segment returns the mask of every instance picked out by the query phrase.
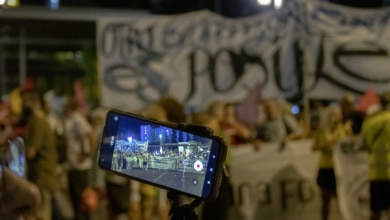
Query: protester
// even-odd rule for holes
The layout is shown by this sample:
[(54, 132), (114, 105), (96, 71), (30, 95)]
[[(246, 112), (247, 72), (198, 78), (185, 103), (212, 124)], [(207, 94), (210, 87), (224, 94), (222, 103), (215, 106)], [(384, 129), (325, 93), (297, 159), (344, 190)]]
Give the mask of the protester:
[(322, 204), (321, 213), (322, 220), (327, 220), (329, 216), (330, 210), (330, 204), (331, 198), (336, 196), (336, 179), (334, 171), (333, 153), (333, 149), (339, 141), (347, 137), (351, 132), (350, 129), (346, 129), (342, 122), (342, 115), (341, 110), (339, 106), (329, 106), (327, 109), (327, 118), (326, 122), (316, 132), (314, 136), (315, 144), (314, 142), (313, 150), (320, 151), (319, 168), (317, 179), (317, 183), (321, 190), (321, 200)]
[(348, 93), (344, 95), (343, 96), (340, 101), (340, 105), (342, 110), (342, 119), (344, 124), (348, 124), (347, 123), (351, 124), (352, 132), (355, 136), (356, 135), (360, 134), (363, 122), (365, 118), (365, 113), (357, 110), (355, 108), (355, 97), (352, 93)]
[(383, 109), (379, 111), (374, 112), (364, 121), (362, 130), (363, 144), (369, 153), (369, 169), (370, 191), (370, 198), (371, 220), (380, 220), (383, 213), (390, 208), (390, 177), (389, 173), (390, 161), (389, 162), (390, 155), (389, 150), (390, 142), (390, 138), (389, 134), (390, 130), (390, 112), (389, 108), (390, 100), (390, 92), (386, 92), (382, 98), (382, 103)]
[[(91, 126), (87, 122), (85, 117), (77, 110), (77, 106), (70, 98), (63, 109), (66, 116), (64, 122), (66, 129), (62, 132), (66, 138), (67, 146), (66, 165), (62, 167), (68, 172), (70, 194), (76, 215), (75, 219), (90, 219), (88, 213), (96, 208), (96, 201), (107, 199), (109, 209), (109, 219), (157, 219), (169, 219), (169, 206), (166, 191), (122, 177), (112, 173), (102, 172), (95, 161), (90, 157), (98, 157), (98, 146), (104, 124), (104, 112), (100, 110), (91, 113)], [(314, 149), (320, 151), (320, 158), (317, 182), (321, 190), (322, 208), (322, 219), (329, 219), (329, 206), (330, 200), (336, 193), (336, 187), (332, 154), (332, 148), (339, 141), (350, 133), (349, 125), (355, 134), (359, 134), (359, 122), (361, 127), (362, 114), (354, 109), (354, 96), (347, 95), (339, 100), (343, 111), (334, 106), (327, 108), (320, 106), (315, 114), (318, 123), (313, 128), (319, 128), (313, 133), (316, 143)], [(226, 104), (220, 100), (210, 104), (205, 111), (194, 115), (192, 122), (215, 129), (213, 134), (224, 137), (230, 147), (242, 144), (251, 143), (254, 132), (238, 121), (234, 104)], [(291, 114), (289, 104), (284, 108), (274, 99), (269, 99), (261, 103), (265, 114), (260, 114), (259, 120), (261, 125), (257, 129), (259, 140), (266, 142), (274, 142), (283, 144), (304, 137), (303, 127), (299, 126), (295, 115)], [(189, 122), (184, 111), (184, 106), (177, 99), (170, 97), (164, 97), (151, 107), (143, 109), (139, 114), (161, 121), (168, 121), (178, 123), (184, 123)], [(228, 219), (229, 207), (233, 202), (230, 179), (224, 175), (219, 196), (215, 202), (205, 203), (204, 210), (200, 216), (204, 219)], [(25, 110), (20, 125), (27, 127), (25, 134), (28, 146), (28, 152), (29, 163), (35, 162), (34, 156), (35, 148), (32, 144), (30, 117), (49, 119), (45, 112), (36, 110), (34, 102), (24, 97)], [(117, 169), (134, 169), (136, 164), (139, 169), (148, 169), (153, 165), (150, 161), (145, 164), (145, 159), (149, 154), (128, 154), (122, 152), (116, 155)], [(378, 113), (373, 110), (373, 114), (367, 120), (366, 139), (366, 145), (373, 137), (373, 132), (378, 126), (373, 121), (383, 121), (376, 118), (383, 114), (384, 119), (385, 111)], [(372, 208), (372, 219), (376, 219), (382, 212), (382, 204), (378, 207), (378, 200), (373, 195)], [(371, 181), (372, 195), (378, 186), (383, 181), (374, 177)], [(46, 133), (46, 126), (35, 125), (35, 134)], [(52, 130), (58, 131), (56, 124), (61, 124), (51, 116)], [(93, 178), (86, 178), (93, 164), (94, 166)], [(229, 152), (225, 164), (228, 171), (231, 160)], [(370, 153), (375, 154), (377, 143), (373, 142)], [(193, 198), (182, 198), (182, 204), (188, 204)], [(184, 150), (180, 155), (187, 158), (192, 155)], [(50, 144), (52, 138), (46, 138), (44, 144)], [(46, 190), (37, 182), (38, 189), (42, 191)], [(58, 180), (54, 176), (47, 183)], [(27, 219), (35, 219), (34, 215), (28, 215)], [(28, 114), (27, 106), (34, 114)], [(18, 129), (23, 134), (25, 129)], [(43, 197), (43, 205), (47, 198)], [(380, 137), (385, 143), (385, 137)], [(390, 181), (390, 176), (385, 182)], [(51, 197), (53, 192), (49, 191)], [(24, 92), (23, 96), (29, 93)], [(2, 209), (0, 205), (0, 214)]]
[(93, 150), (94, 150), (99, 147), (100, 141), (104, 126), (105, 120), (105, 110), (102, 108), (97, 108), (92, 111), (89, 117), (89, 119), (92, 129), (92, 146)]
[(30, 181), (38, 186), (42, 199), (39, 207), (26, 217), (28, 219), (51, 219), (51, 206), (52, 194), (55, 188), (56, 182), (55, 172), (57, 165), (57, 155), (55, 141), (55, 137), (47, 120), (44, 108), (43, 98), (36, 90), (25, 90), (22, 94), (23, 113), (22, 114), (19, 122), (19, 126), (25, 127), (25, 133), (26, 155), (28, 170), (27, 176), (29, 181)]
[(82, 204), (83, 208), (82, 209), (92, 214), (90, 216), (99, 215), (99, 210), (96, 210), (100, 207), (102, 207), (106, 204), (102, 203), (105, 199), (107, 194), (104, 181), (106, 175), (104, 171), (99, 168), (97, 158), (103, 131), (105, 119), (105, 110), (102, 108), (96, 108), (90, 113), (89, 118), (90, 123), (92, 128), (92, 141), (91, 150), (93, 153), (92, 159), (93, 161), (91, 169), (88, 176), (88, 186), (84, 191), (82, 195)]
[[(6, 159), (6, 152), (9, 152), (9, 140), (14, 137), (12, 126), (10, 106), (6, 103), (1, 103), (0, 106), (0, 162), (0, 212), (0, 219), (21, 219), (22, 215), (24, 215), (35, 210), (39, 206), (41, 199), (39, 188), (34, 184), (27, 180), (22, 176), (20, 176), (21, 173), (14, 172), (7, 167)], [(17, 160), (23, 160), (20, 162), (25, 162), (24, 150), (15, 155)], [(25, 169), (25, 166), (20, 168)]]
[(88, 185), (88, 173), (92, 166), (92, 161), (91, 157), (92, 151), (92, 130), (91, 126), (84, 115), (79, 112), (77, 104), (74, 99), (68, 97), (63, 107), (65, 131), (66, 135), (67, 160), (65, 169), (68, 173), (68, 185), (69, 193), (72, 203), (76, 220), (89, 219), (89, 214), (82, 210), (82, 194)]
[(61, 165), (66, 162), (66, 137), (64, 125), (63, 121), (59, 113), (61, 112), (63, 98), (56, 97), (54, 91), (49, 91), (45, 93), (44, 98), (45, 110), (47, 114), (47, 119), (53, 132), (55, 135), (58, 164), (56, 172), (56, 186), (53, 193), (52, 204), (52, 219), (59, 220), (68, 220), (73, 219), (73, 212), (68, 194), (67, 185), (67, 173), (63, 170)]
[[(107, 199), (108, 203), (108, 219), (116, 220), (121, 219), (128, 219), (137, 220), (142, 219), (141, 207), (139, 189), (139, 183), (130, 180), (129, 178), (123, 177), (111, 172), (105, 172), (99, 168), (97, 161), (94, 161), (89, 177), (90, 181), (90, 186), (83, 192), (86, 194), (90, 194), (93, 198), (97, 194), (100, 201)], [(93, 127), (93, 133), (95, 146), (93, 148), (94, 154), (93, 158), (98, 158), (99, 144), (98, 140), (101, 136), (101, 133), (104, 126), (105, 112), (101, 109), (96, 109), (90, 114), (91, 123)], [(95, 193), (91, 193), (93, 189)], [(121, 166), (122, 170), (125, 167)], [(119, 170), (119, 165), (117, 165), (117, 166)]]
[(222, 123), (222, 129), (225, 131), (229, 138), (229, 145), (231, 146), (235, 146), (246, 143), (252, 141), (252, 132), (247, 126), (240, 122), (238, 120), (236, 109), (235, 105), (231, 103), (225, 105), (225, 109), (224, 111), (225, 115), (223, 120)]
[(257, 130), (257, 138), (264, 142), (273, 142), (280, 143), (283, 148), (287, 142), (293, 140), (299, 139), (303, 137), (304, 132), (300, 130), (298, 123), (295, 118), (288, 115), (283, 114), (279, 104), (276, 99), (269, 99), (264, 101), (264, 108), (266, 115), (266, 119), (263, 123)]
[[(227, 104), (222, 101), (218, 100), (211, 102), (200, 115), (205, 114), (206, 118), (210, 117), (214, 118), (211, 120), (216, 121), (217, 125), (218, 123), (217, 130), (218, 131), (214, 131), (214, 134), (219, 136), (223, 138), (227, 142), (228, 146), (230, 146), (230, 139), (228, 135), (224, 129), (223, 129), (226, 113), (226, 105)], [(226, 161), (227, 166), (231, 165), (230, 164), (230, 154), (229, 149), (228, 147), (228, 151)], [(207, 119), (201, 119), (203, 120), (198, 119), (195, 118), (195, 122), (199, 120), (199, 122), (208, 123), (212, 123)], [(200, 117), (201, 118), (204, 116)]]
[(263, 126), (262, 125), (266, 120), (266, 116), (265, 112), (264, 103), (260, 101), (256, 103), (256, 107), (255, 112), (256, 110), (256, 116), (254, 120), (254, 122), (253, 129), (256, 134), (256, 131), (257, 133), (256, 128)]
[(309, 132), (307, 127), (305, 115), (305, 111), (302, 110), (299, 106), (295, 105), (294, 106), (291, 102), (285, 101), (281, 104), (282, 106), (282, 115), (284, 118), (284, 120), (291, 120), (296, 122), (298, 128), (296, 129), (300, 132), (299, 137), (293, 138), (294, 139), (300, 139), (305, 138), (307, 137)]
[(311, 132), (315, 131), (321, 127), (325, 123), (326, 115), (326, 108), (323, 101), (321, 100), (313, 100), (311, 104), (310, 119), (310, 130)]
[(98, 161), (97, 161), (100, 145), (100, 141), (102, 137), (103, 127), (104, 129), (105, 115), (105, 110), (99, 108), (92, 111), (90, 115), (90, 119), (92, 128), (92, 133), (93, 143), (92, 148), (93, 154), (92, 158), (93, 160), (93, 164), (91, 170), (89, 173), (89, 183), (90, 183), (89, 187), (93, 188), (99, 196), (101, 200), (106, 197), (106, 193), (105, 182), (106, 174), (98, 165)]

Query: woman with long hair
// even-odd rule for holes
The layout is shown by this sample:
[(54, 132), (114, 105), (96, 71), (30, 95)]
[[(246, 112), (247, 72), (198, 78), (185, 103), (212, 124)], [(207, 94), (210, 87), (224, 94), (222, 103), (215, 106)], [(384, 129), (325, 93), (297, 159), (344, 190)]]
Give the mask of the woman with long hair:
[(348, 125), (344, 125), (342, 121), (342, 116), (341, 107), (332, 105), (327, 108), (327, 119), (325, 123), (315, 132), (314, 137), (315, 143), (313, 149), (320, 151), (319, 170), (318, 169), (317, 183), (321, 190), (322, 210), (321, 212), (322, 220), (327, 220), (329, 216), (330, 210), (330, 202), (332, 197), (336, 197), (336, 180), (334, 170), (333, 154), (333, 150), (337, 143), (344, 139), (350, 133), (350, 129)]

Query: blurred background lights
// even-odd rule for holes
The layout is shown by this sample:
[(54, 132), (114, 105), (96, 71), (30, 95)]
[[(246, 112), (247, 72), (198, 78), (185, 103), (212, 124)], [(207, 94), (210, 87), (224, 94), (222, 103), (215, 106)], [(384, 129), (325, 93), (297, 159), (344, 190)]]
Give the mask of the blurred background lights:
[(48, 6), (51, 10), (55, 10), (59, 9), (60, 2), (58, 1), (60, 0), (47, 0), (47, 4)]
[(274, 6), (276, 9), (280, 9), (281, 8), (283, 4), (283, 0), (274, 0)]
[(272, 0), (257, 0), (258, 4), (265, 6), (267, 6), (271, 4)]
[(295, 115), (300, 113), (300, 109), (299, 106), (295, 105), (294, 104), (291, 108), (291, 113)]
[(275, 9), (279, 9), (281, 8), (283, 4), (283, 0), (257, 0), (257, 3), (261, 6), (269, 6), (273, 5)]
[(0, 6), (13, 7), (19, 6), (20, 2), (19, 4), (19, 0), (0, 0)]

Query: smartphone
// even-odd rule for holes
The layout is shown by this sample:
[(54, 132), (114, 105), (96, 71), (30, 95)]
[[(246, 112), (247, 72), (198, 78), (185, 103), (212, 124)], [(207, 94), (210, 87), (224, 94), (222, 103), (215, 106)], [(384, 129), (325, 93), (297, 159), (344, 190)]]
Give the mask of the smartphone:
[(21, 177), (25, 178), (26, 176), (26, 172), (27, 168), (26, 164), (25, 147), (23, 139), (21, 137), (17, 137), (10, 140), (8, 142), (9, 145), (3, 156), (6, 164), (11, 171)]
[(142, 182), (195, 198), (199, 198), (203, 200), (212, 201), (217, 197), (222, 177), (227, 150), (227, 147), (223, 139), (212, 134), (212, 130), (205, 127), (190, 125), (167, 123), (146, 118), (136, 114), (123, 112), (116, 110), (108, 110), (106, 116), (105, 125), (103, 130), (98, 159), (99, 166), (103, 169)]
[(20, 137), (16, 137), (7, 141), (9, 142), (0, 147), (0, 193), (3, 186), (2, 184), (4, 183), (3, 176), (3, 172), (5, 167), (6, 167), (12, 172), (22, 178), (26, 178), (26, 166), (25, 147), (23, 139)]

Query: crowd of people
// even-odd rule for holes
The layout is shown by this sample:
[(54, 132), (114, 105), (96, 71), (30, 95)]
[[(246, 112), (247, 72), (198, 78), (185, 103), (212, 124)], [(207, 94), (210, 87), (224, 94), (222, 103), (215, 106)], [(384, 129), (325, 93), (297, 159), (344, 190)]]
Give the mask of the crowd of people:
[[(73, 97), (63, 97), (60, 111), (54, 111), (43, 95), (33, 89), (20, 90), (22, 112), (13, 112), (10, 102), (2, 102), (0, 110), (0, 145), (5, 146), (8, 139), (18, 136), (23, 137), (26, 147), (25, 155), (27, 162), (27, 181), (23, 178), (19, 184), (28, 188), (27, 197), (22, 214), (25, 219), (89, 219), (103, 201), (107, 201), (108, 219), (169, 219), (170, 202), (167, 198), (167, 191), (139, 183), (100, 169), (95, 161), (104, 124), (105, 111), (101, 108), (89, 112), (81, 111), (79, 103)], [(251, 144), (255, 151), (261, 150), (263, 144), (268, 142), (279, 143), (280, 149), (284, 149), (289, 141), (307, 138), (314, 138), (313, 150), (320, 152), (317, 182), (321, 192), (322, 206), (321, 217), (325, 220), (329, 218), (331, 198), (336, 197), (336, 179), (333, 161), (333, 148), (339, 142), (348, 138), (360, 144), (359, 150), (367, 150), (370, 154), (370, 187), (372, 220), (380, 219), (381, 213), (390, 206), (390, 173), (387, 149), (390, 144), (386, 129), (390, 129), (389, 93), (385, 93), (380, 103), (375, 104), (363, 111), (355, 108), (356, 98), (349, 94), (327, 105), (320, 101), (313, 102), (310, 114), (311, 126), (307, 126), (303, 117), (291, 113), (291, 103), (281, 103), (276, 99), (267, 99), (259, 103), (260, 120), (253, 119), (254, 124), (248, 125), (240, 122), (236, 105), (217, 100), (209, 104), (200, 112), (186, 114), (183, 104), (171, 97), (163, 98), (151, 105), (141, 108), (138, 113), (153, 119), (178, 123), (194, 123), (213, 128), (214, 134), (224, 137), (229, 147), (235, 147), (245, 144)], [(224, 175), (221, 185), (220, 194), (216, 201), (204, 203), (200, 210), (201, 219), (228, 219), (228, 210), (233, 201), (232, 189), (228, 176)], [(0, 215), (6, 215), (5, 205), (11, 198), (0, 196)], [(69, 210), (64, 210), (63, 198), (69, 198)], [(229, 153), (224, 165), (228, 171), (231, 160)], [(3, 173), (5, 177), (13, 174), (5, 168)]]

